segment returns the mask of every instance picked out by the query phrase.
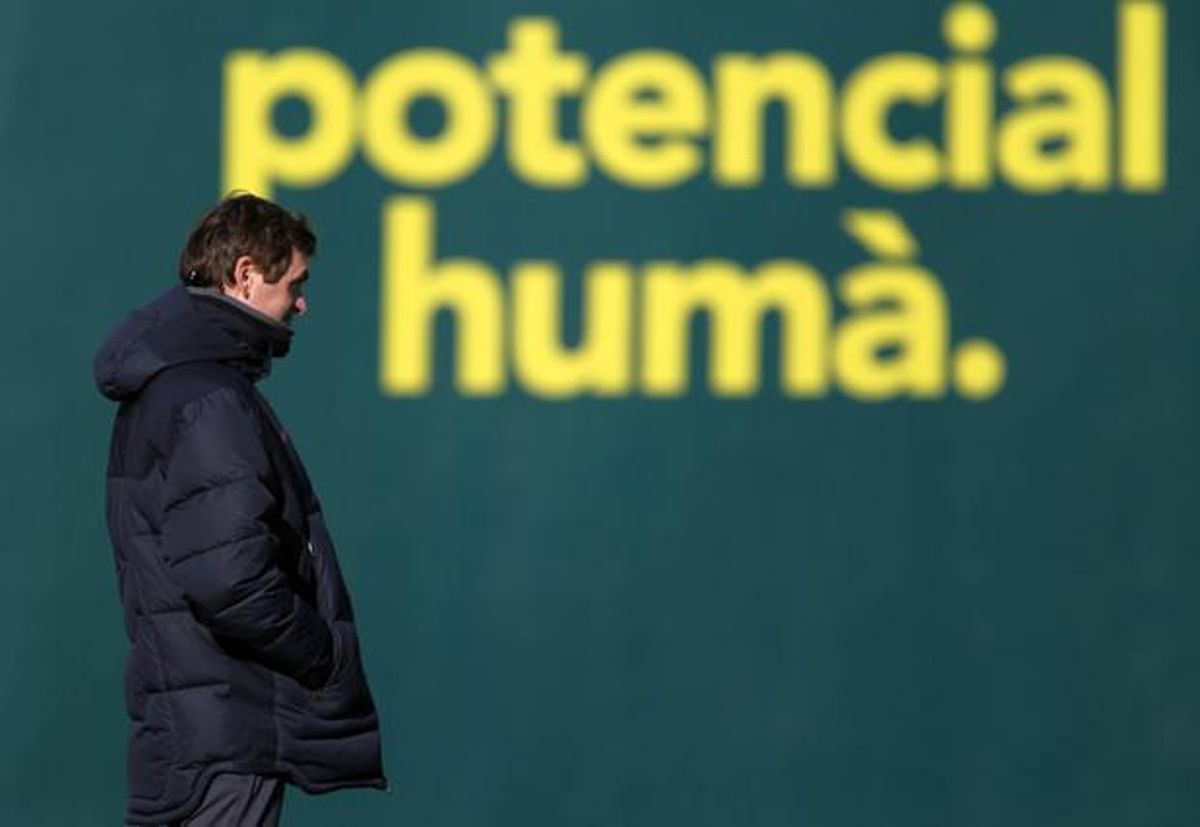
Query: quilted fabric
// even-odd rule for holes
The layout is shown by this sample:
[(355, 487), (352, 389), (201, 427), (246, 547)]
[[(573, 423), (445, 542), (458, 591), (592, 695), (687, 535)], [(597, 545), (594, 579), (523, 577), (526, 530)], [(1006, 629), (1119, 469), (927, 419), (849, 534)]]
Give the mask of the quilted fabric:
[(212, 774), (224, 771), (277, 775), (313, 794), (351, 786), (386, 787), (380, 752), (378, 716), (363, 668), (351, 604), (317, 497), (291, 441), (255, 384), (288, 349), (292, 330), (212, 292), (177, 286), (130, 315), (102, 345), (93, 364), (98, 389), (117, 404), (107, 472), (107, 518), (130, 649), (126, 661), (125, 697), (129, 717), (127, 823), (153, 824), (185, 817), (195, 806)]

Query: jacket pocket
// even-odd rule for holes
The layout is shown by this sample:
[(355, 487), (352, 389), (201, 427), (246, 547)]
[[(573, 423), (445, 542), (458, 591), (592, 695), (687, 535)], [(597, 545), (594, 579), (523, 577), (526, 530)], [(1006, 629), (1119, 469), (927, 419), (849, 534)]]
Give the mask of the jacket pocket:
[(352, 677), (359, 661), (358, 654), (357, 637), (353, 628), (341, 621), (334, 621), (329, 624), (333, 643), (333, 667), (329, 676), (325, 683), (315, 691), (320, 694), (334, 689)]
[(374, 706), (366, 682), (360, 656), (356, 630), (350, 622), (336, 621), (330, 624), (334, 635), (334, 668), (325, 684), (310, 694), (313, 711), (322, 718), (343, 718), (374, 713)]

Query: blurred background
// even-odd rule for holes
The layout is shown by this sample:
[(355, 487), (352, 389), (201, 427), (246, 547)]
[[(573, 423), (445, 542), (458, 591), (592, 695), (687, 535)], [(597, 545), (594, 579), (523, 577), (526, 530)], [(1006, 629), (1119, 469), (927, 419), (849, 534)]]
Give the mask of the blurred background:
[[(6, 665), (0, 672), (0, 813), (8, 825), (120, 824), (125, 791), (124, 636), (102, 501), (112, 407), (92, 387), (91, 356), (122, 316), (170, 287), (188, 228), (230, 186), (252, 187), (311, 217), (321, 241), (293, 348), (262, 385), (304, 456), (338, 545), (380, 714), (391, 792), (287, 793), (283, 822), (294, 825), (967, 825), (1194, 825), (1200, 818), (1200, 610), (1195, 511), (1200, 488), (1195, 256), (1200, 196), (1197, 156), (1200, 9), (1191, 3), (1049, 0), (1035, 4), (800, 0), (409, 3), (154, 3), (9, 0), (0, 7), (0, 142), (3, 383), (0, 423), (6, 563), (0, 614)], [(831, 314), (816, 387), (797, 394), (785, 381), (790, 323), (768, 311), (755, 340), (756, 386), (735, 395), (710, 379), (728, 292), (684, 319), (685, 382), (665, 394), (643, 379), (647, 354), (675, 333), (640, 327), (649, 262), (676, 262), (682, 270), (719, 258), (751, 278), (762, 262), (785, 260), (813, 268)], [(628, 343), (624, 381), (549, 395), (521, 366), (513, 344), (528, 319), (512, 310), (512, 268), (528, 260), (553, 263), (561, 283), (562, 350), (603, 334)], [(474, 322), (453, 310), (426, 317), (428, 336), (404, 338), (417, 283), (448, 257), (486, 265), (500, 304), (499, 377), (482, 393), (463, 380), (457, 336)], [(556, 35), (569, 91), (517, 104), (556, 114), (524, 161), (513, 161), (515, 100), (488, 68), (524, 19)], [(589, 264), (626, 262), (635, 322), (618, 332), (586, 329)], [(875, 261), (934, 296), (924, 316), (897, 293), (870, 307), (847, 304), (843, 275)], [(810, 75), (784, 74), (780, 94), (748, 107), (759, 57), (807, 54)], [(559, 183), (533, 180), (548, 141), (569, 157)], [(385, 219), (396, 203), (429, 210), (430, 234)], [(797, 151), (785, 91), (815, 130)], [(741, 54), (750, 75), (718, 82), (718, 58)], [(391, 62), (426, 48), (450, 55), (440, 64)], [(433, 243), (429, 268), (388, 264)], [(297, 71), (282, 58), (303, 47), (321, 58)], [(425, 386), (402, 378), (425, 354), (431, 371)], [(870, 210), (867, 231), (850, 232), (846, 210)], [(876, 376), (886, 389), (870, 399), (852, 377)], [(967, 341), (982, 342), (973, 366), (956, 359)], [(875, 59), (925, 55), (862, 74)], [(535, 82), (553, 70), (517, 61)], [(867, 364), (851, 371), (853, 349), (866, 346)], [(747, 143), (729, 136), (755, 122)]]

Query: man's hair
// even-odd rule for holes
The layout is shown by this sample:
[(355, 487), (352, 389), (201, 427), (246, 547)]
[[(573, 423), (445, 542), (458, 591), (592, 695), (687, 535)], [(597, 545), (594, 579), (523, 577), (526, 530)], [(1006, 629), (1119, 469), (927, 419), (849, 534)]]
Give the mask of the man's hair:
[(179, 278), (187, 285), (219, 288), (221, 284), (233, 284), (235, 263), (241, 255), (249, 255), (263, 271), (266, 282), (275, 283), (287, 272), (294, 247), (310, 259), (316, 254), (316, 237), (305, 216), (288, 211), (276, 204), (248, 193), (233, 192), (207, 213), (192, 229), (182, 250), (179, 263)]

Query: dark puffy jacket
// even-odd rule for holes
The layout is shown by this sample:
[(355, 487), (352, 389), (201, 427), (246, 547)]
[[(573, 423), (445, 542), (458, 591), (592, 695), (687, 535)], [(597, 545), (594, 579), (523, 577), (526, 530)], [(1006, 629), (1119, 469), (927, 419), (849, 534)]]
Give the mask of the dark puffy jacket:
[(118, 403), (107, 472), (107, 516), (130, 647), (125, 667), (125, 695), (129, 718), (127, 822), (146, 825), (185, 817), (197, 805), (211, 775), (222, 770), (280, 776), (313, 794), (353, 786), (386, 787), (381, 762), (377, 713), (363, 671), (351, 606), (319, 504), (300, 459), (255, 382), (269, 371), (272, 358), (287, 354), (292, 330), (217, 293), (180, 285), (128, 316), (99, 350), (94, 365), (97, 387)]

